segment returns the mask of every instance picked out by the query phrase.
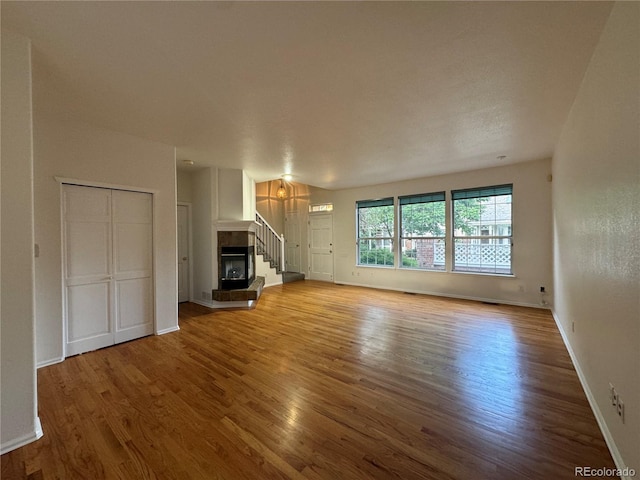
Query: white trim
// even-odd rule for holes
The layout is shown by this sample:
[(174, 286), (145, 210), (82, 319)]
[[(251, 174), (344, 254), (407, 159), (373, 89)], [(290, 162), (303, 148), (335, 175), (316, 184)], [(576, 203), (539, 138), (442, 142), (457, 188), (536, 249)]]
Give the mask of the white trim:
[[(551, 307), (551, 313), (559, 331), (564, 344), (568, 352), (590, 406), (617, 468), (623, 471), (627, 468), (608, 427), (603, 415), (588, 384), (585, 376), (562, 325), (554, 309)], [(631, 477), (623, 476), (622, 480), (631, 480)]]
[(176, 325), (165, 329), (159, 330), (155, 332), (155, 335), (163, 335), (169, 333), (170, 333), (181, 330), (180, 329), (180, 327)]
[(12, 451), (35, 441), (41, 438), (44, 434), (39, 417), (36, 417), (35, 420), (34, 431), (27, 434), (17, 438), (4, 443), (0, 447), (0, 455), (3, 455)]
[(384, 287), (373, 285), (348, 282), (337, 281), (333, 283), (338, 284), (382, 290), (386, 290), (410, 293), (420, 294), (441, 297), (458, 299), (508, 305), (542, 309), (551, 309), (548, 305), (544, 306), (537, 304), (510, 301), (508, 300), (469, 296), (427, 291), (416, 290), (400, 288)]
[(217, 231), (244, 231), (255, 232), (256, 230), (261, 224), (254, 220), (226, 221), (220, 221), (214, 222), (214, 227), (215, 225)]
[(54, 176), (54, 178), (58, 183), (63, 184), (92, 187), (116, 190), (123, 190), (135, 192), (157, 194), (161, 191), (157, 189), (151, 189), (142, 187), (101, 182), (90, 181), (64, 177)]
[(55, 358), (42, 361), (37, 363), (36, 368), (38, 369), (52, 365), (59, 363), (62, 363), (65, 359), (65, 357), (57, 357), (59, 358)]

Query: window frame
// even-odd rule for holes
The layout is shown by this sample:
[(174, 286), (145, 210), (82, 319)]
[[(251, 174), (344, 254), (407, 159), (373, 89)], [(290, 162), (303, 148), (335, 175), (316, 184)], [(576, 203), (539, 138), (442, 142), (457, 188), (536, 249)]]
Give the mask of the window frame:
[[(451, 190), (451, 237), (452, 241), (451, 264), (451, 271), (455, 273), (465, 273), (502, 276), (514, 276), (513, 259), (513, 184), (504, 184), (500, 185), (455, 190)], [(460, 235), (456, 233), (456, 200), (487, 198), (507, 195), (511, 197), (510, 219), (508, 235)], [(495, 261), (493, 269), (484, 269), (481, 267), (469, 267), (465, 268), (456, 262), (458, 240), (464, 240), (477, 241), (478, 245), (509, 245), (509, 262), (508, 271), (498, 271), (497, 263)], [(496, 229), (500, 224), (496, 223), (495, 218), (493, 223), (482, 223), (480, 218), (478, 227), (481, 228), (485, 225), (490, 225)], [(505, 244), (501, 240), (507, 240)]]
[[(403, 269), (410, 269), (423, 271), (444, 272), (447, 270), (446, 252), (447, 236), (446, 191), (428, 193), (398, 196), (398, 268)], [(430, 203), (442, 203), (443, 213), (442, 211), (443, 233), (441, 236), (429, 235), (422, 235), (418, 236), (408, 235), (404, 235), (403, 218), (403, 206)], [(413, 266), (404, 266), (404, 245), (406, 240), (434, 240), (433, 248), (435, 249), (435, 241), (442, 240), (444, 259), (442, 268)], [(433, 264), (435, 264), (435, 258)]]
[[(356, 266), (361, 267), (395, 268), (396, 262), (395, 258), (396, 218), (396, 214), (395, 197), (387, 197), (383, 198), (370, 200), (362, 200), (356, 201)], [(372, 236), (360, 236), (360, 217), (361, 209), (367, 208), (386, 207), (392, 207), (392, 214), (393, 228), (390, 237)], [(389, 241), (391, 246), (390, 251), (393, 259), (391, 264), (365, 263), (361, 263), (361, 241), (381, 241)]]

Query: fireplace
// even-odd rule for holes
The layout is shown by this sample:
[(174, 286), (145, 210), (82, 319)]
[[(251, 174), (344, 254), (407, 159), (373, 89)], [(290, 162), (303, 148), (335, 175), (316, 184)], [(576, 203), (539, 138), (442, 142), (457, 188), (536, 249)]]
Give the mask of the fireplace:
[(254, 265), (254, 246), (245, 246), (241, 247), (235, 246), (229, 246), (225, 247), (220, 247), (220, 270), (221, 274), (220, 283), (221, 290), (231, 290), (248, 288), (255, 278)]
[(249, 288), (255, 279), (255, 232), (251, 231), (225, 230), (218, 230), (218, 264), (219, 290), (229, 291)]

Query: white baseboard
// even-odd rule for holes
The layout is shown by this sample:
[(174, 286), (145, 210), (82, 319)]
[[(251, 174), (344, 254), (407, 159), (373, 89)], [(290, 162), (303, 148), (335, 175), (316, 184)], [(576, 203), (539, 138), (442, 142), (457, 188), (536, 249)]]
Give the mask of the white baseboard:
[(177, 331), (181, 330), (180, 329), (178, 325), (176, 325), (168, 328), (156, 331), (155, 335), (161, 335)]
[(279, 281), (276, 281), (265, 284), (263, 288), (267, 288), (273, 286), (282, 285), (283, 283), (281, 278)]
[[(597, 422), (617, 468), (622, 471), (625, 471), (626, 467), (621, 455), (613, 438), (602, 413), (589, 386), (585, 376), (562, 325), (554, 309), (550, 310), (562, 338), (564, 344), (569, 354), (581, 384)], [(631, 480), (632, 477), (622, 476), (622, 480)]]
[(4, 454), (26, 445), (35, 441), (41, 438), (44, 435), (39, 417), (36, 417), (35, 420), (34, 431), (27, 434), (23, 436), (8, 441), (0, 445), (0, 455), (4, 455)]
[(531, 308), (550, 309), (550, 305), (544, 305), (521, 302), (516, 302), (500, 299), (496, 299), (461, 295), (427, 291), (406, 289), (402, 288), (384, 287), (366, 284), (337, 281), (334, 283), (345, 285), (368, 288), (383, 290), (387, 290), (418, 294), (442, 297), (491, 303), (528, 307)]
[(50, 359), (39, 362), (38, 362), (36, 367), (37, 369), (52, 365), (63, 362), (65, 358), (63, 357), (57, 357), (59, 358)]

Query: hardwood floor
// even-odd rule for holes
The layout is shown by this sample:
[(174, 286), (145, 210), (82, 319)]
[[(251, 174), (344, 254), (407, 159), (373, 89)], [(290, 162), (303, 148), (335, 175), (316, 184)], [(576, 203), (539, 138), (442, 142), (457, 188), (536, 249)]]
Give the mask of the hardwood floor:
[(180, 305), (180, 332), (149, 337), (75, 357), (38, 371), (39, 413), (45, 434), (41, 440), (2, 456), (2, 479), (97, 479), (101, 478), (216, 479), (570, 479), (576, 466), (615, 468), (558, 332), (548, 311), (303, 281), (267, 288), (255, 310), (212, 311), (192, 304)]

